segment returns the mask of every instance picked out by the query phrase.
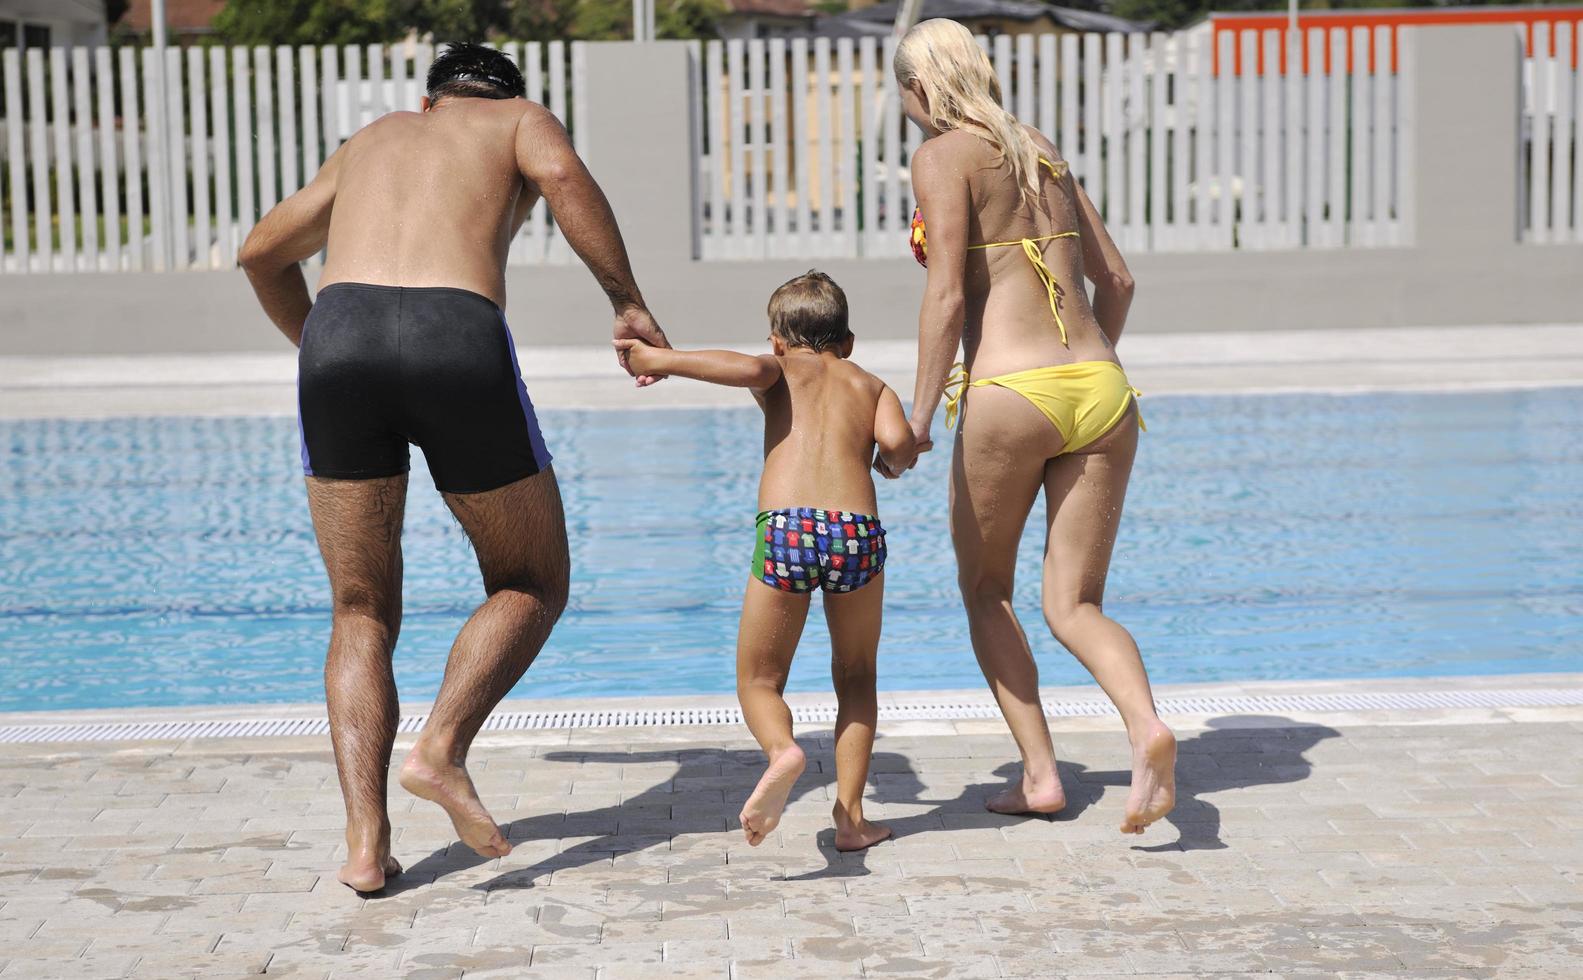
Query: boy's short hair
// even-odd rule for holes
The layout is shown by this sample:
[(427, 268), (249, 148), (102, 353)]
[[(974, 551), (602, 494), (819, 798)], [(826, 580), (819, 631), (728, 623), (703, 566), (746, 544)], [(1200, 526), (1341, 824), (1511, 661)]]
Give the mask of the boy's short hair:
[(793, 346), (805, 347), (817, 352), (839, 348), (850, 336), (847, 299), (842, 289), (827, 275), (816, 270), (811, 270), (779, 286), (769, 299), (768, 310), (772, 333)]

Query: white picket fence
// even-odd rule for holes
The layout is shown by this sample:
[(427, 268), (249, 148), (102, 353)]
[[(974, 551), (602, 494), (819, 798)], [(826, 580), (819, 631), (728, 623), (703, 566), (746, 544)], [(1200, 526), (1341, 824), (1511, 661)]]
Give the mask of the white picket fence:
[[(1411, 195), (1403, 194), (1413, 123), (1397, 79), (1412, 69), (1391, 28), (1306, 31), (1296, 52), (1283, 51), (1276, 32), (1009, 36), (986, 40), (1008, 107), (1054, 140), (1123, 248), (1129, 251), (1324, 248), (1409, 244)], [(170, 49), (162, 67), (148, 48), (6, 49), (0, 59), (0, 269), (7, 272), (228, 268), (256, 217), (300, 186), (350, 133), (388, 110), (416, 106), (433, 48), (425, 45)], [(904, 255), (913, 202), (907, 165), (921, 134), (901, 117), (890, 67), (895, 41), (815, 39), (695, 43), (693, 150), (699, 174), (695, 216), (703, 259)], [(1583, 241), (1583, 166), (1578, 150), (1583, 118), (1583, 75), (1575, 67), (1580, 25), (1566, 22), (1552, 32), (1539, 24), (1524, 75), (1524, 241)], [(589, 111), (580, 103), (581, 43), (503, 45), (523, 67), (530, 92), (573, 128)], [(569, 261), (570, 254), (541, 201), (511, 247), (513, 264)]]
[[(163, 67), (165, 98), (159, 98), (159, 66), (153, 49), (67, 48), (5, 50), (0, 65), (5, 97), (0, 105), (0, 145), (7, 193), (0, 200), (0, 227), (6, 230), (0, 265), (5, 272), (231, 268), (240, 245), (259, 216), (310, 179), (325, 158), (358, 128), (393, 109), (417, 109), (433, 47), (399, 45), (168, 49)], [(523, 68), (529, 94), (570, 123), (579, 45), (551, 42), (503, 46)], [(540, 201), (511, 245), (510, 260), (518, 265), (569, 259)]]
[[(1129, 250), (1271, 249), (1405, 244), (1402, 181), (1408, 128), (1393, 62), (1392, 29), (1308, 30), (1294, 58), (1310, 65), (1287, 73), (1277, 31), (1220, 32), (1215, 53), (1210, 32), (1022, 36), (981, 39), (998, 73), (1005, 105), (1054, 140), (1122, 247)], [(698, 204), (705, 258), (904, 255), (912, 207), (908, 162), (921, 134), (903, 119), (890, 66), (896, 42), (862, 39), (714, 41), (705, 46), (701, 109), (708, 117), (699, 159), (706, 192)]]
[(1583, 20), (1551, 25), (1537, 22), (1533, 27), (1532, 54), (1524, 64), (1522, 125), (1525, 148), (1523, 182), (1523, 241), (1538, 243), (1583, 242), (1583, 72), (1577, 63), (1583, 51)]

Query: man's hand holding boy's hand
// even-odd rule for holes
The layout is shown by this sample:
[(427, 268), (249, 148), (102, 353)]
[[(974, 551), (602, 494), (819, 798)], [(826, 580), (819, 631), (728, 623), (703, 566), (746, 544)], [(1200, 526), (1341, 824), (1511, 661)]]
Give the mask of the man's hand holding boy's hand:
[(662, 377), (637, 368), (631, 362), (626, 349), (622, 346), (624, 342), (634, 341), (642, 344), (649, 349), (670, 347), (668, 340), (653, 317), (646, 309), (633, 308), (616, 315), (613, 335), (618, 361), (624, 370), (635, 377), (637, 386), (644, 387), (660, 381)]
[(666, 376), (659, 368), (659, 362), (663, 359), (660, 350), (637, 338), (615, 338), (612, 343), (619, 357), (631, 374), (639, 378), (641, 387), (644, 383), (652, 383)]

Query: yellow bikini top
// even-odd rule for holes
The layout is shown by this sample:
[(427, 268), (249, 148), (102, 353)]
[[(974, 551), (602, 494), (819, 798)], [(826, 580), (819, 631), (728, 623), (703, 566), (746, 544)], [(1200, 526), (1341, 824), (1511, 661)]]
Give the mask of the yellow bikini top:
[[(1020, 245), (1047, 290), (1050, 309), (1058, 327), (1063, 345), (1068, 343), (1067, 332), (1059, 312), (1058, 301), (1061, 288), (1056, 278), (1043, 259), (1038, 243), (1058, 239), (1079, 237), (1079, 231), (1069, 231), (1051, 235), (1001, 242), (988, 243), (968, 246), (972, 250)], [(911, 225), (910, 242), (913, 253), (920, 265), (927, 266), (927, 243), (925, 227), (920, 208), (915, 208)], [(1041, 156), (1039, 160), (1057, 180), (1064, 178), (1068, 169), (1065, 161), (1056, 164)]]

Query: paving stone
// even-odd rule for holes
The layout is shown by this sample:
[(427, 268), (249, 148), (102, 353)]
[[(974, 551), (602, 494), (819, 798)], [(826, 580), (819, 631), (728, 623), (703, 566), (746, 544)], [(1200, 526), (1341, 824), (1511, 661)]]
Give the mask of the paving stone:
[[(0, 757), (15, 763), (0, 787), (0, 975), (246, 975), (267, 961), (270, 976), (369, 976), (728, 977), (1181, 975), (1270, 970), (1290, 976), (1555, 976), (1573, 980), (1583, 947), (1578, 767), (1555, 761), (1583, 757), (1583, 723), (1534, 721), (1344, 727), (1315, 742), (1308, 728), (1182, 730), (1181, 804), (1169, 823), (1139, 841), (1114, 832), (1124, 760), (1115, 730), (1057, 724), (1061, 758), (1086, 766), (1068, 786), (1073, 805), (1059, 821), (989, 815), (980, 804), (1015, 751), (999, 726), (987, 737), (941, 734), (938, 725), (880, 741), (869, 797), (900, 835), (865, 854), (841, 855), (829, 846), (829, 729), (803, 740), (812, 762), (780, 829), (762, 848), (744, 846), (734, 813), (763, 766), (758, 750), (733, 729), (492, 734), (474, 750), (478, 783), (509, 819), (515, 854), (486, 862), (458, 843), (440, 810), (393, 796), (396, 851), (409, 870), (381, 896), (356, 896), (332, 876), (344, 853), (337, 782), (322, 740), (249, 740), (246, 752), (198, 742), (129, 757), (110, 745), (50, 760), (47, 747), (0, 746)], [(77, 833), (23, 836), (45, 821)]]

